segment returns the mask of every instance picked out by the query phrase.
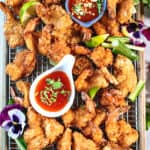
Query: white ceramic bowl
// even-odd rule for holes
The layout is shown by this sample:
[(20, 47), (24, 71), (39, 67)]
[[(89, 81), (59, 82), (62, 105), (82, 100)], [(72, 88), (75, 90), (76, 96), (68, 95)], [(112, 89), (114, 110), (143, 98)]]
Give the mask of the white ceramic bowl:
[[(54, 67), (44, 72), (35, 79), (31, 86), (29, 95), (31, 104), (34, 109), (39, 113), (44, 116), (49, 117), (58, 117), (62, 115), (70, 109), (73, 103), (75, 95), (75, 90), (73, 78), (72, 74), (72, 70), (75, 60), (74, 56), (70, 55), (65, 55), (67, 56), (64, 56), (62, 60)], [(35, 89), (38, 83), (42, 78), (51, 73), (55, 71), (62, 71), (66, 73), (69, 79), (71, 87), (71, 94), (68, 102), (65, 106), (65, 107), (60, 110), (61, 111), (53, 112), (47, 111), (43, 109), (43, 108), (38, 105), (35, 99)]]

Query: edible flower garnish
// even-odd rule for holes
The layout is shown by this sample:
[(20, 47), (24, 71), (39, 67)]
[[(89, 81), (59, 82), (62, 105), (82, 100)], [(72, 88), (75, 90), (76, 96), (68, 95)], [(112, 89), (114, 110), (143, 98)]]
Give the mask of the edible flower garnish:
[(26, 119), (25, 114), (23, 112), (23, 107), (22, 107), (18, 104), (12, 104), (7, 106), (1, 111), (0, 116), (0, 126), (6, 130), (4, 131), (7, 131), (9, 136), (14, 139), (15, 139), (21, 136), (24, 130), (26, 123), (25, 124)]
[(142, 21), (136, 21), (138, 22), (131, 23), (127, 25), (123, 25), (122, 28), (122, 33), (126, 36), (130, 37), (132, 43), (137, 46), (145, 47), (146, 45), (142, 37), (143, 35), (147, 41), (150, 41), (150, 27), (146, 26)]

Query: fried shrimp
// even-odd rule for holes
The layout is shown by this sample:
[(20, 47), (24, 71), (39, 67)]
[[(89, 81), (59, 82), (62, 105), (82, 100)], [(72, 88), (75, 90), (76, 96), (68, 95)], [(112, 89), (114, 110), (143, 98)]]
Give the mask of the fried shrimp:
[(105, 67), (109, 65), (112, 65), (113, 61), (113, 56), (110, 50), (109, 49), (105, 49), (105, 48), (98, 46), (100, 47), (95, 48), (91, 54), (90, 57), (96, 65), (98, 67)]
[(7, 17), (6, 21), (4, 25), (4, 32), (7, 42), (8, 40), (8, 45), (12, 48), (16, 48), (18, 46), (23, 46), (25, 44), (23, 36), (23, 27), (20, 22), (20, 21), (15, 19), (12, 13), (8, 7), (2, 2), (0, 2), (0, 9), (5, 13)]
[(125, 100), (125, 99), (120, 91), (116, 89), (106, 89), (102, 94), (102, 96), (101, 96), (99, 101), (101, 105), (108, 108), (112, 110), (117, 108), (118, 107), (124, 112), (125, 110), (125, 112), (127, 111), (129, 107), (126, 101)]
[(135, 88), (137, 83), (137, 78), (135, 70), (133, 65), (131, 61), (131, 59), (130, 61), (127, 57), (120, 55), (118, 55), (115, 61), (114, 66), (114, 74), (116, 78), (119, 83), (116, 87), (121, 91), (124, 97), (125, 97), (129, 94), (128, 93), (132, 92)]
[(62, 136), (62, 137), (58, 142), (57, 146), (57, 150), (71, 150), (72, 142), (72, 130), (69, 128), (67, 128)]
[(28, 50), (25, 50), (21, 51), (17, 53), (16, 54), (15, 58), (12, 63), (7, 64), (6, 69), (6, 73), (10, 76), (11, 80), (15, 81), (16, 80), (20, 79), (21, 77), (25, 77), (30, 75), (34, 69), (35, 68), (36, 60), (35, 53)]
[(27, 82), (20, 80), (21, 81), (17, 81), (16, 84), (17, 88), (24, 96), (23, 102), (22, 105), (26, 108), (28, 108), (30, 105), (29, 96), (30, 84), (31, 83)]
[(88, 139), (82, 135), (82, 134), (78, 132), (74, 132), (73, 135), (73, 139), (74, 141), (73, 146), (73, 150), (98, 150), (98, 148), (94, 142), (92, 140)]
[(76, 59), (73, 70), (73, 74), (75, 75), (79, 75), (86, 69), (88, 69), (92, 70), (93, 68), (93, 66), (91, 62), (87, 57), (83, 56), (78, 56)]
[(56, 29), (66, 29), (72, 25), (72, 21), (70, 17), (62, 7), (58, 5), (52, 5), (48, 7), (43, 6), (45, 5), (40, 4), (38, 6), (37, 4), (36, 11), (36, 12), (39, 18), (41, 18), (44, 23), (47, 24), (53, 25)]

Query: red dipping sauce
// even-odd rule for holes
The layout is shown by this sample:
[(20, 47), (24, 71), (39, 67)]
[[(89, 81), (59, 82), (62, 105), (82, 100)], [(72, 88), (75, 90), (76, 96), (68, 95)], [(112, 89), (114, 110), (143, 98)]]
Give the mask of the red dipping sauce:
[(64, 108), (68, 101), (71, 93), (71, 87), (70, 82), (68, 77), (65, 72), (60, 71), (56, 71), (56, 72), (51, 73), (41, 79), (37, 85), (35, 89), (35, 98), (37, 102), (38, 105), (45, 110), (52, 112), (56, 112)]
[(98, 18), (99, 12), (97, 2), (97, 0), (69, 0), (69, 9), (72, 15), (76, 18), (84, 22), (87, 22), (92, 20), (96, 18), (97, 16)]

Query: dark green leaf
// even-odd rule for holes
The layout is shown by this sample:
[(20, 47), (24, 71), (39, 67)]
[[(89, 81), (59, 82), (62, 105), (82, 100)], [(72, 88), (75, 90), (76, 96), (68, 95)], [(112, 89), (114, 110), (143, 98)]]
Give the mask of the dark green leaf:
[(20, 150), (27, 150), (27, 146), (23, 138), (24, 137), (20, 137), (20, 138), (15, 139), (15, 141), (17, 145)]

